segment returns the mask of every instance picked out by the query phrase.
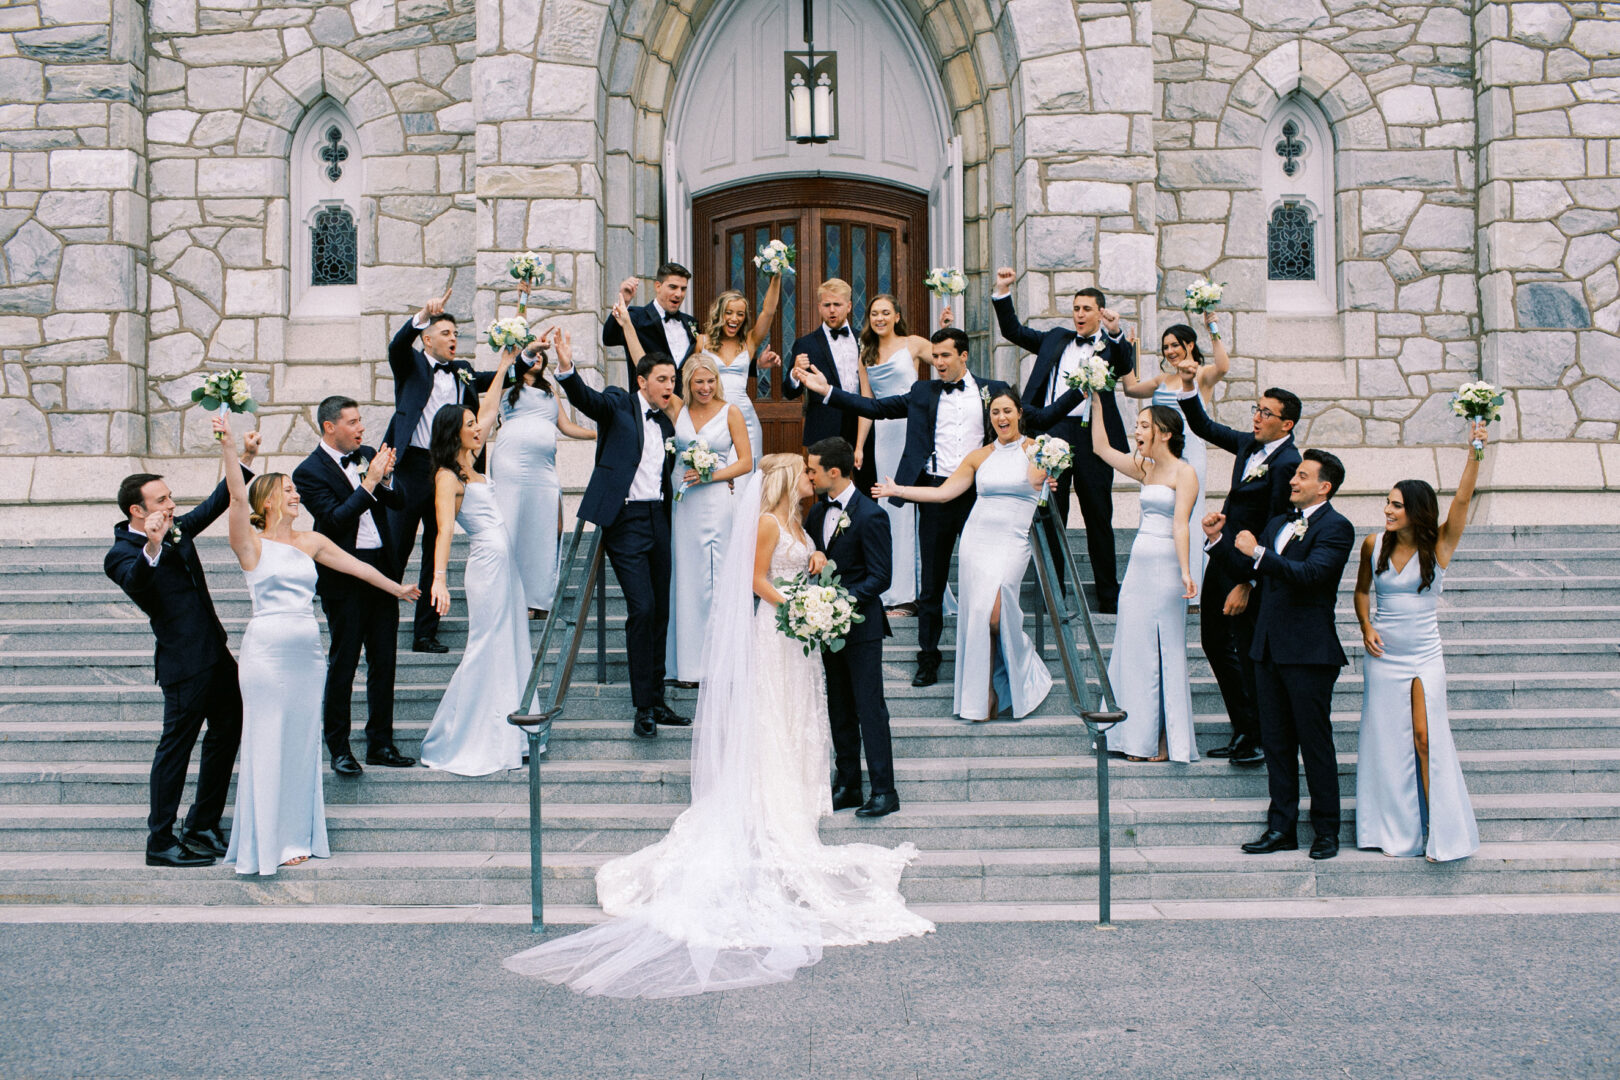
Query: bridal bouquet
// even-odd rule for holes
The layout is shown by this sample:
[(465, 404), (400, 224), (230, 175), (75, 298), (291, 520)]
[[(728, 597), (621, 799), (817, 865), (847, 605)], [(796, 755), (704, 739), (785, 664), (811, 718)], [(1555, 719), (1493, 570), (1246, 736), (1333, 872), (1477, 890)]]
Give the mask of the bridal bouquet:
[(1042, 434), (1024, 449), (1032, 466), (1047, 472), (1047, 480), (1043, 481), (1039, 498), (1039, 505), (1046, 505), (1051, 479), (1072, 467), (1073, 459), (1072, 448), (1066, 440), (1050, 435)]
[[(244, 372), (233, 368), (207, 376), (202, 386), (192, 391), (191, 400), (202, 405), (204, 409), (217, 412), (222, 419), (227, 412), (238, 413), (257, 413), (257, 403), (251, 398)], [(216, 432), (215, 439), (222, 438)]]
[(841, 585), (836, 573), (836, 564), (829, 561), (816, 578), (804, 573), (789, 580), (778, 580), (773, 583), (783, 594), (783, 602), (777, 607), (777, 627), (786, 636), (802, 643), (807, 656), (817, 649), (835, 653), (843, 648), (846, 636), (854, 625), (865, 620), (850, 592)]
[[(527, 285), (532, 288), (549, 286), (555, 282), (555, 267), (541, 255), (533, 251), (526, 251), (510, 258), (508, 262), (508, 273), (514, 279)], [(519, 315), (526, 314), (526, 297), (519, 297)]]
[(1212, 309), (1220, 303), (1225, 283), (1215, 283), (1200, 277), (1186, 287), (1185, 294), (1184, 311), (1201, 314)]
[[(1493, 422), (1498, 420), (1505, 398), (1500, 389), (1487, 382), (1481, 381), (1462, 385), (1453, 397), (1452, 408), (1453, 413), (1469, 421)], [(1473, 446), (1476, 460), (1483, 459), (1483, 443), (1474, 439)]]
[(944, 299), (964, 293), (966, 288), (965, 276), (960, 269), (939, 267), (931, 269), (925, 280), (925, 286), (934, 296)]
[[(705, 439), (699, 438), (678, 453), (678, 459), (681, 464), (697, 472), (701, 483), (710, 483), (713, 471), (722, 464), (722, 457), (710, 448)], [(688, 486), (683, 483), (678, 488), (673, 498), (679, 502)], [(675, 452), (674, 440), (669, 438), (666, 442), (666, 451)]]
[(491, 349), (499, 353), (509, 348), (521, 350), (533, 342), (535, 338), (526, 318), (520, 316), (496, 320), (486, 330), (487, 342)]
[(770, 278), (785, 274), (790, 275), (794, 272), (793, 261), (795, 257), (795, 249), (779, 240), (773, 239), (761, 247), (754, 258), (754, 263), (761, 273)]

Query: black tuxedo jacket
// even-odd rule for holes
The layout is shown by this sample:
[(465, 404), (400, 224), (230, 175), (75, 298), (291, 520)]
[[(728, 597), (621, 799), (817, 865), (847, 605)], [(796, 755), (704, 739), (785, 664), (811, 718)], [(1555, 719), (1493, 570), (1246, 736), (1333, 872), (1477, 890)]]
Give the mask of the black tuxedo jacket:
[[(1019, 323), (1011, 296), (993, 300), (1001, 335), (1009, 342), (1035, 355), (1036, 359), (1023, 393), (1023, 403), (1026, 411), (1048, 402), (1053, 374), (1068, 347), (1078, 337), (1073, 329), (1057, 328), (1041, 331)], [(1094, 457), (1089, 429), (1076, 418), (1061, 412), (1049, 424), (1049, 432), (1068, 441), (1076, 456)], [(1093, 420), (1100, 410), (1110, 446), (1121, 452), (1127, 452), (1128, 446), (1125, 429), (1113, 393), (1103, 393), (1093, 404)], [(1127, 340), (1113, 341), (1104, 331), (1099, 330), (1100, 344), (1096, 350), (1118, 377), (1135, 369), (1135, 350)]]
[[(812, 365), (824, 375), (831, 386), (855, 395), (860, 395), (860, 385), (844, 386), (822, 325), (818, 324), (814, 331), (796, 339), (784, 360), (782, 390), (784, 398), (794, 399), (805, 393), (804, 388), (790, 377), (794, 355), (808, 354)], [(811, 394), (806, 397), (803, 431), (803, 444), (807, 447), (824, 438), (841, 435), (853, 446), (857, 445), (858, 423), (855, 413), (842, 411), (822, 402), (820, 395)], [(852, 336), (857, 332), (850, 328)]]
[[(664, 312), (655, 300), (643, 305), (628, 308), (632, 325), (646, 353), (669, 353), (670, 349), (664, 330)], [(695, 351), (698, 332), (696, 319), (682, 311), (676, 311), (675, 315), (687, 332), (689, 340), (688, 348), (682, 356), (674, 357), (678, 373), (682, 364)], [(626, 343), (619, 323), (610, 313), (603, 323), (600, 342), (606, 347), (624, 347)], [(634, 365), (631, 363), (630, 385), (635, 386)]]
[[(370, 510), (382, 542), (387, 574), (397, 576), (401, 569), (390, 545), (389, 511), (404, 509), (404, 493), (387, 484), (378, 484), (373, 494), (360, 485), (353, 488), (343, 470), (320, 445), (294, 469), (293, 478), (304, 506), (314, 518), (315, 530), (326, 536), (349, 554), (354, 554), (361, 515)], [(319, 590), (324, 593), (331, 585), (349, 576), (317, 564)], [(361, 446), (358, 450), (368, 462), (376, 455), (373, 447)]]
[(892, 539), (888, 514), (871, 499), (855, 489), (848, 503), (849, 526), (836, 531), (830, 542), (823, 543), (823, 531), (828, 512), (832, 505), (828, 500), (818, 499), (807, 516), (805, 528), (812, 541), (836, 566), (835, 572), (857, 602), (864, 621), (853, 626), (845, 645), (880, 640), (891, 633), (880, 597), (890, 588), (892, 572)]
[[(173, 521), (182, 534), (178, 543), (164, 540), (157, 566), (150, 565), (144, 552), (145, 536), (131, 531), (127, 520), (115, 525), (113, 542), (104, 559), (104, 571), (147, 615), (156, 640), (155, 659), (156, 682), (165, 688), (202, 673), (229, 656), (227, 636), (213, 606), (205, 575), (193, 540), (229, 507), (229, 492), (223, 480), (201, 504)], [(244, 468), (245, 478), (253, 475)]]
[[(910, 486), (915, 483), (927, 467), (934, 450), (937, 414), (944, 383), (937, 379), (915, 381), (905, 394), (874, 398), (833, 388), (828, 404), (846, 413), (874, 420), (903, 418), (907, 421), (905, 445), (894, 478), (897, 483)], [(1054, 418), (1064, 416), (1084, 399), (1081, 391), (1069, 389), (1050, 406), (1025, 409), (1026, 433), (1035, 434), (1044, 431)], [(988, 400), (1010, 389), (1003, 381), (976, 378), (983, 415), (983, 437), (986, 445), (995, 438), (989, 420)], [(898, 506), (904, 503), (899, 499), (891, 499), (891, 503)]]
[[(414, 328), (414, 315), (398, 331), (389, 345), (388, 358), (395, 385), (396, 409), (385, 434), (384, 442), (402, 455), (409, 446), (431, 394), (434, 370), (424, 352), (414, 345), (421, 331)], [(493, 372), (476, 372), (470, 363), (458, 358), (451, 363), (462, 386), (462, 405), (475, 411), (478, 407), (478, 395), (489, 386), (493, 378)]]
[(1280, 555), (1275, 550), (1276, 537), (1284, 527), (1293, 527), (1289, 513), (1273, 517), (1257, 538), (1265, 553), (1257, 569), (1251, 557), (1243, 556), (1225, 534), (1210, 551), (1210, 559), (1222, 558), (1235, 580), (1258, 577), (1258, 606), (1250, 659), (1275, 663), (1344, 666), (1347, 662), (1335, 625), (1335, 611), (1341, 578), (1355, 542), (1354, 526), (1328, 503), (1312, 514), (1304, 536), (1290, 540)]
[[(644, 407), (642, 394), (611, 386), (599, 392), (584, 382), (576, 368), (557, 380), (571, 402), (598, 425), (595, 453), (595, 466), (580, 505), (579, 517), (604, 528), (612, 524), (622, 510), (641, 460), (644, 440)], [(671, 476), (676, 455), (665, 452), (661, 480), (661, 495), (665, 513), (669, 511), (672, 491)], [(674, 425), (661, 410), (656, 412), (655, 421), (665, 440), (674, 435)]]
[(1205, 441), (1235, 455), (1231, 480), (1222, 511), (1227, 517), (1222, 536), (1230, 540), (1243, 530), (1258, 534), (1274, 516), (1291, 511), (1289, 483), (1302, 458), (1290, 434), (1267, 459), (1265, 475), (1244, 480), (1245, 467), (1249, 457), (1263, 446), (1254, 436), (1220, 424), (1209, 417), (1198, 394), (1179, 400), (1189, 430)]

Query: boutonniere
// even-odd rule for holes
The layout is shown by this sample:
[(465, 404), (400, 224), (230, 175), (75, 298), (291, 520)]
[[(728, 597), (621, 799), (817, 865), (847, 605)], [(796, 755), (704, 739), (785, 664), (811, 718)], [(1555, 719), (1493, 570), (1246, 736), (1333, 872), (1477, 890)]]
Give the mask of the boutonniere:
[(1243, 483), (1253, 480), (1265, 477), (1269, 471), (1269, 466), (1265, 461), (1261, 461), (1249, 469), (1242, 478)]
[(984, 406), (988, 409), (991, 399), (991, 395), (988, 387), (980, 385), (979, 395)]
[(183, 538), (182, 530), (177, 525), (173, 525), (168, 533), (168, 541), (174, 544), (179, 544)]
[(837, 520), (833, 534), (833, 538), (837, 537), (851, 525), (851, 521), (847, 512), (841, 511)]
[(1298, 540), (1303, 539), (1306, 534), (1308, 526), (1308, 519), (1302, 517), (1291, 524), (1290, 529), (1293, 539)]
[(674, 437), (669, 437), (664, 440), (664, 448), (666, 456), (673, 455), (677, 452), (676, 445)]
[(458, 380), (463, 386), (470, 385), (473, 381), (471, 371), (464, 367), (456, 369), (455, 375)]

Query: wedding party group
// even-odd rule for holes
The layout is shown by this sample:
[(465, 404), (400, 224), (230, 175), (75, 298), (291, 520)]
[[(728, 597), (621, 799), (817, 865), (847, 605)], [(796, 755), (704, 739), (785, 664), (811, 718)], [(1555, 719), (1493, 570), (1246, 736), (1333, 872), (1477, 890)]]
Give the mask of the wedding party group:
[[(637, 278), (626, 281), (600, 332), (603, 347), (625, 349), (631, 385), (592, 387), (576, 368), (569, 334), (529, 328), (525, 303), (538, 271), (515, 259), (520, 314), (488, 328), (495, 370), (481, 373), (459, 356), (449, 293), (428, 300), (391, 340), (396, 409), (381, 443), (368, 446), (358, 403), (336, 395), (318, 405), (319, 442), (292, 474), (251, 472), (259, 437), (234, 435), (227, 414), (253, 411), (243, 383), (213, 376), (194, 397), (212, 410), (225, 479), (199, 507), (181, 514), (161, 476), (126, 477), (106, 571), (150, 618), (166, 711), (152, 769), (147, 864), (181, 868), (224, 861), (248, 875), (327, 856), (320, 743), (342, 778), (364, 773), (350, 744), (352, 683), (366, 655), (366, 766), (415, 767), (393, 744), (393, 696), (401, 601), (414, 601), (413, 649), (443, 654), (438, 622), (451, 612), (450, 543), (457, 525), (470, 539), (462, 582), (468, 643), (422, 742), (421, 765), (475, 778), (523, 766), (527, 740), (506, 718), (520, 707), (532, 656), (528, 625), (554, 605), (564, 508), (555, 460), (559, 436), (594, 440), (595, 464), (576, 512), (599, 530), (623, 598), (634, 737), (691, 725), (692, 802), (658, 843), (604, 864), (595, 885), (608, 922), (508, 959), (511, 969), (598, 995), (667, 996), (786, 980), (828, 946), (887, 941), (932, 930), (899, 893), (913, 846), (822, 845), (818, 821), (844, 809), (870, 821), (899, 811), (882, 658), (892, 619), (916, 619), (915, 687), (940, 680), (944, 621), (954, 611), (953, 713), (967, 722), (1019, 721), (1041, 707), (1054, 681), (1019, 607), (1037, 514), (1057, 545), (1073, 499), (1080, 507), (1097, 611), (1115, 620), (1108, 676), (1124, 720), (1106, 733), (1108, 749), (1136, 762), (1198, 761), (1186, 635), (1192, 612), (1232, 728), (1229, 740), (1204, 752), (1239, 767), (1265, 765), (1272, 800), (1253, 854), (1297, 850), (1303, 761), (1315, 860), (1339, 853), (1340, 799), (1330, 703), (1346, 659), (1335, 608), (1356, 531), (1332, 505), (1346, 472), (1333, 453), (1294, 444), (1302, 401), (1283, 387), (1263, 390), (1243, 431), (1214, 420), (1213, 392), (1230, 368), (1209, 282), (1188, 293), (1210, 346), (1188, 322), (1164, 329), (1158, 373), (1138, 372), (1138, 339), (1095, 287), (1072, 295), (1072, 324), (1043, 330), (1022, 324), (1012, 301), (1013, 269), (995, 270), (992, 302), (1001, 338), (1034, 356), (1023, 388), (974, 374), (948, 302), (932, 334), (913, 335), (894, 295), (873, 296), (855, 326), (851, 285), (834, 278), (816, 287), (820, 323), (778, 356), (768, 345), (792, 251), (777, 246), (755, 260), (771, 279), (757, 314), (743, 292), (721, 292), (701, 326), (682, 309), (692, 274), (673, 262), (658, 268), (651, 302), (636, 306)], [(1472, 447), (1445, 520), (1430, 484), (1403, 479), (1388, 491), (1384, 526), (1362, 542), (1354, 604), (1366, 650), (1356, 789), (1356, 845), (1396, 856), (1461, 859), (1479, 846), (1474, 818), (1446, 718), (1446, 673), (1435, 608), (1465, 524), (1485, 444), (1492, 388), (1480, 383), (1479, 401), (1458, 401)], [(253, 603), (236, 659), (211, 599), (193, 538), (223, 514)], [(803, 408), (803, 453), (767, 453), (749, 386), (772, 379)], [(1119, 581), (1113, 524), (1116, 473), (1136, 483), (1141, 520)], [(1223, 506), (1205, 506), (1208, 445), (1235, 458)], [(201, 735), (197, 797), (176, 831), (185, 771)], [(666, 701), (667, 685), (697, 688), (694, 717), (679, 716)], [(960, 293), (961, 271), (934, 271), (928, 285), (945, 298)], [(233, 767), (238, 780), (228, 836), (222, 825)], [(324, 654), (313, 602), (319, 596), (330, 634)], [(1142, 404), (1128, 426), (1116, 391)], [(420, 543), (419, 579), (402, 580)]]

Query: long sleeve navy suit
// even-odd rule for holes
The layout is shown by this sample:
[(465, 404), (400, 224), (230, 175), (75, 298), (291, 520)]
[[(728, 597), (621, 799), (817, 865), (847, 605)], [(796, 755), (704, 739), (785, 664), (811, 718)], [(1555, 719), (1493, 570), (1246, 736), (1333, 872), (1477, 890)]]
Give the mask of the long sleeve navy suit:
[[(645, 353), (669, 354), (670, 350), (667, 337), (664, 332), (664, 312), (655, 300), (646, 304), (627, 308), (632, 325)], [(687, 332), (689, 343), (683, 355), (672, 357), (676, 364), (678, 381), (681, 367), (696, 349), (698, 331), (696, 321), (684, 312), (678, 311), (673, 314)], [(604, 347), (626, 347), (624, 333), (616, 318), (609, 314), (602, 326), (600, 340)], [(634, 364), (630, 364), (629, 385), (635, 387)]]

